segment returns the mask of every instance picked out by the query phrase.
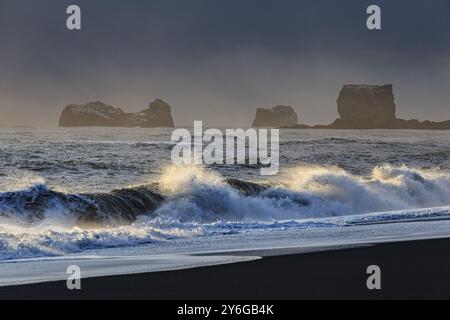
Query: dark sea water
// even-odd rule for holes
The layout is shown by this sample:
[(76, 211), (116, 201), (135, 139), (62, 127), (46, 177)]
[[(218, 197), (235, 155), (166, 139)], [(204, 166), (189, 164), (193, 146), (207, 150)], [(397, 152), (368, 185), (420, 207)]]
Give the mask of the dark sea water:
[[(169, 156), (174, 143), (170, 141), (171, 129), (78, 128), (70, 129), (43, 129), (22, 127), (0, 128), (0, 260), (24, 257), (57, 256), (97, 248), (132, 246), (169, 241), (174, 238), (197, 237), (220, 234), (316, 227), (328, 227), (361, 221), (380, 221), (427, 216), (449, 215), (446, 207), (450, 205), (450, 131), (347, 130), (282, 130), (280, 138), (280, 173), (273, 177), (260, 177), (260, 167), (244, 165), (220, 165), (204, 167), (174, 167)], [(90, 228), (77, 225), (76, 210), (58, 197), (47, 196), (44, 208), (39, 208), (40, 215), (31, 217), (30, 212), (36, 209), (29, 203), (50, 191), (87, 201), (80, 194), (102, 193), (154, 183), (164, 187), (166, 199), (154, 210), (128, 223), (113, 223)], [(269, 185), (268, 189), (258, 194), (245, 195), (230, 187), (224, 180), (229, 177)], [(98, 210), (107, 216), (110, 212), (102, 207)], [(98, 206), (95, 202), (88, 205)]]

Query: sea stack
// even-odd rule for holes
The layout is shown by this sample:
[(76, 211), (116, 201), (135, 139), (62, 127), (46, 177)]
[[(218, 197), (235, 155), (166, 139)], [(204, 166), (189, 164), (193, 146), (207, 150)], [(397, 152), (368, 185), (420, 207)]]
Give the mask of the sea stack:
[(252, 124), (252, 127), (293, 127), (297, 125), (297, 115), (294, 109), (289, 106), (279, 105), (272, 108), (258, 108), (256, 112), (256, 116)]
[(122, 109), (99, 102), (92, 102), (82, 105), (77, 105), (73, 104), (66, 106), (61, 115), (59, 121), (59, 126), (64, 127), (104, 126), (115, 127), (142, 127), (146, 128), (153, 127), (174, 127), (174, 123), (171, 114), (171, 106), (162, 100), (158, 99), (150, 103), (148, 109), (135, 113), (125, 113)]
[(378, 86), (376, 85), (345, 85), (340, 92), (337, 102), (338, 111), (341, 121), (358, 126), (362, 124), (366, 127), (380, 127), (396, 119), (395, 110), (396, 112), (396, 106), (394, 101), (393, 86), (389, 85)]
[(302, 124), (295, 127), (297, 128), (306, 129), (310, 128), (315, 129), (401, 129), (424, 130), (450, 130), (450, 120), (440, 122), (426, 121), (420, 121), (415, 119), (409, 120), (401, 119), (396, 117), (396, 107), (392, 85), (356, 85), (344, 85), (339, 94), (337, 101), (337, 106), (340, 117), (330, 124), (326, 125), (318, 125), (310, 126)]

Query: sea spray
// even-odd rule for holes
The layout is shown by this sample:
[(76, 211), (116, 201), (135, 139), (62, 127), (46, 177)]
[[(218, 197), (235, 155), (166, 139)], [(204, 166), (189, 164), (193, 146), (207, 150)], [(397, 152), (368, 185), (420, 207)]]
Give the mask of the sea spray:
[(351, 174), (342, 169), (334, 167), (317, 167), (305, 166), (292, 168), (275, 179), (262, 182), (248, 182), (224, 177), (217, 172), (201, 166), (168, 166), (162, 173), (158, 181), (113, 191), (109, 193), (69, 194), (51, 190), (48, 186), (39, 184), (20, 190), (0, 193), (0, 216), (25, 224), (51, 223), (72, 225), (78, 222), (91, 223), (114, 227), (118, 225), (131, 223), (141, 216), (170, 218), (201, 223), (208, 223), (216, 221), (267, 221), (285, 219), (298, 219), (350, 215), (374, 212), (443, 206), (450, 205), (450, 174), (445, 171), (424, 170), (386, 165), (375, 167), (369, 177), (362, 177)]
[[(447, 171), (414, 169), (403, 166), (382, 165), (374, 168), (371, 175), (364, 177), (353, 175), (340, 168), (303, 166), (292, 168), (273, 180), (247, 182), (224, 177), (217, 172), (201, 166), (169, 167), (164, 170), (158, 180), (146, 186), (164, 195), (157, 207), (122, 225), (107, 223), (93, 227), (77, 224), (77, 214), (83, 214), (80, 205), (95, 205), (95, 199), (87, 200), (87, 195), (69, 194), (54, 191), (45, 184), (30, 185), (24, 189), (0, 192), (0, 260), (63, 255), (92, 249), (155, 244), (177, 238), (208, 236), (229, 234), (310, 228), (327, 228), (361, 224), (448, 217), (450, 201), (450, 175)], [(37, 209), (32, 205), (43, 194), (56, 196), (46, 203), (40, 219), (29, 220), (30, 208)], [(135, 202), (134, 191), (143, 186), (135, 186), (123, 190)], [(74, 201), (69, 207), (61, 199)], [(131, 199), (119, 195), (124, 202)], [(106, 192), (103, 197), (110, 196)]]

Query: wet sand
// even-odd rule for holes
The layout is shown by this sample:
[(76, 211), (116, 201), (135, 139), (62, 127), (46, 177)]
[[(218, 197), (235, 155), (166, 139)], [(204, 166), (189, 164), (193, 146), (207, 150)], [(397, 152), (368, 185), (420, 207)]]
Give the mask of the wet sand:
[[(381, 244), (350, 249), (300, 254), (287, 254), (246, 262), (181, 270), (83, 279), (81, 290), (68, 291), (65, 281), (6, 287), (0, 287), (0, 299), (7, 299), (237, 299), (433, 299), (450, 299), (450, 239), (438, 239)], [(381, 290), (368, 290), (366, 284), (368, 276), (365, 271), (369, 265), (378, 265), (381, 269)]]

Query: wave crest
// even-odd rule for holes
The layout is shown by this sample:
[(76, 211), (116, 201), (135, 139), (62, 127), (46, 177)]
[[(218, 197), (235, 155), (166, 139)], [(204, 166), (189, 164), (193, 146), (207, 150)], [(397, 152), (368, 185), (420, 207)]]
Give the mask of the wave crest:
[(79, 224), (96, 224), (113, 226), (131, 223), (141, 216), (186, 222), (209, 223), (216, 221), (234, 222), (239, 221), (263, 221), (327, 217), (450, 205), (450, 173), (443, 171), (425, 170), (385, 165), (374, 168), (370, 176), (366, 177), (356, 176), (336, 167), (298, 167), (289, 169), (275, 180), (263, 182), (249, 182), (236, 179), (225, 178), (218, 173), (199, 166), (169, 167), (163, 171), (159, 180), (155, 183), (116, 190), (107, 193), (69, 194), (52, 190), (44, 184), (36, 184), (24, 189), (0, 193), (0, 216), (22, 224), (51, 223), (74, 225)]

